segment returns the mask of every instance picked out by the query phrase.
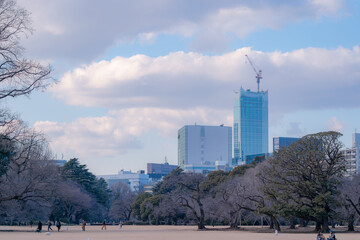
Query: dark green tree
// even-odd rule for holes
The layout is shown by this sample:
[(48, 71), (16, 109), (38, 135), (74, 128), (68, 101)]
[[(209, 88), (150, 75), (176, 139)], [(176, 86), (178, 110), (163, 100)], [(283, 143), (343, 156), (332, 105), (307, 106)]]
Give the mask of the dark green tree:
[(132, 203), (131, 206), (133, 213), (134, 216), (139, 219), (142, 219), (141, 214), (141, 204), (147, 199), (153, 196), (149, 193), (148, 192), (144, 192), (144, 193), (139, 194)]
[(87, 169), (86, 165), (82, 165), (77, 158), (73, 158), (66, 162), (64, 166), (61, 169), (61, 175), (66, 179), (71, 180), (79, 184), (89, 193), (94, 196), (97, 202), (102, 205), (106, 207), (108, 206), (110, 196), (106, 181), (103, 178), (97, 179), (96, 176)]
[(284, 217), (296, 217), (317, 222), (317, 230), (328, 232), (328, 222), (334, 211), (335, 207), (338, 203), (336, 200), (339, 193), (338, 188), (340, 183), (339, 179), (342, 177), (345, 170), (344, 159), (340, 151), (343, 145), (339, 140), (341, 133), (329, 131), (331, 132), (322, 132), (305, 136), (289, 147), (282, 149), (273, 156), (261, 170), (259, 176), (263, 183), (262, 191), (272, 203), (272, 207), (276, 213)]

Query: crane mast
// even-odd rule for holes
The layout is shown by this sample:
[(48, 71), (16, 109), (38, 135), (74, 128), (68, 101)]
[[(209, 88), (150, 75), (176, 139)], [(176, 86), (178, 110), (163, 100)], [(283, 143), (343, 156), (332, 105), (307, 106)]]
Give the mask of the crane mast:
[(262, 70), (257, 70), (254, 65), (250, 59), (248, 55), (245, 55), (252, 67), (256, 74), (257, 83), (258, 87), (258, 93), (260, 90), (260, 79), (262, 79)]

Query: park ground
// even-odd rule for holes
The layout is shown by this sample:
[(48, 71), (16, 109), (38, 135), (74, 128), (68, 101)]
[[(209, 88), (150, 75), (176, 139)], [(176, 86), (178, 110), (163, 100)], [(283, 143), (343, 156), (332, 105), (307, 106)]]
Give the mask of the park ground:
[[(285, 228), (283, 232), (276, 235), (271, 231), (266, 228), (246, 227), (239, 231), (231, 231), (224, 229), (217, 231), (219, 228), (208, 227), (210, 230), (198, 231), (196, 226), (124, 226), (120, 230), (118, 226), (107, 226), (107, 230), (101, 230), (101, 226), (87, 226), (85, 232), (81, 230), (81, 226), (70, 226), (67, 231), (64, 225), (59, 233), (53, 225), (53, 230), (49, 234), (45, 231), (41, 233), (35, 233), (35, 227), (23, 226), (20, 227), (16, 226), (0, 226), (0, 239), (3, 240), (87, 240), (117, 240), (121, 239), (125, 240), (236, 240), (242, 239), (247, 240), (315, 240), (316, 234), (311, 229), (294, 232), (288, 232)], [(356, 233), (340, 232), (336, 233), (338, 240), (360, 240), (360, 228)], [(48, 226), (44, 226), (46, 231)], [(338, 227), (337, 231), (342, 231)]]

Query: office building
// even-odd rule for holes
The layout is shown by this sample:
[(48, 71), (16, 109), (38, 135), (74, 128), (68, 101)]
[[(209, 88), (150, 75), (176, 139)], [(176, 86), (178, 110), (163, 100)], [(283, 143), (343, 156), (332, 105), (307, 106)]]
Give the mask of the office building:
[(299, 140), (301, 138), (287, 137), (277, 137), (273, 138), (273, 152), (279, 151), (282, 147), (288, 147), (293, 143)]
[(197, 172), (206, 173), (210, 171), (216, 170), (216, 168), (223, 168), (223, 165), (231, 166), (232, 154), (232, 128), (221, 125), (216, 126), (186, 125), (178, 131), (178, 166), (189, 172)]
[(345, 161), (346, 171), (345, 176), (352, 176), (360, 173), (360, 133), (353, 133), (352, 138), (352, 148), (348, 148), (344, 149), (341, 151), (344, 157)]
[(153, 180), (153, 181), (157, 181), (161, 179), (163, 177), (170, 173), (170, 172), (178, 167), (177, 165), (170, 165), (166, 159), (164, 164), (154, 163), (147, 163), (147, 172), (149, 176), (149, 178)]
[(253, 92), (249, 90), (245, 91), (242, 87), (239, 92), (236, 93), (234, 104), (234, 159), (235, 159), (234, 164), (237, 165), (245, 164), (245, 159), (246, 155), (250, 155), (264, 153), (268, 153), (268, 92), (266, 91)]
[(139, 190), (149, 183), (149, 175), (145, 174), (145, 170), (140, 170), (136, 173), (130, 172), (132, 171), (126, 171), (122, 170), (117, 173), (119, 174), (103, 175), (99, 175), (96, 177), (100, 178), (104, 178), (104, 179), (107, 183), (109, 188), (114, 185), (118, 184), (120, 182), (125, 184), (129, 186), (132, 191)]
[(271, 156), (273, 155), (270, 153), (262, 153), (258, 154), (246, 155), (245, 160), (245, 164), (249, 164), (255, 160), (262, 162), (263, 161), (267, 159)]

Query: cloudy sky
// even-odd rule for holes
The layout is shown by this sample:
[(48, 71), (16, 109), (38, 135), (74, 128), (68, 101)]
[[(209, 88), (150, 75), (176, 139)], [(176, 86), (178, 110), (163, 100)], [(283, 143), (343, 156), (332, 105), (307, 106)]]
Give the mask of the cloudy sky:
[(356, 0), (221, 0), (198, 0), (194, 1), (172, 0), (95, 1), (83, 0), (18, 0), (18, 4), (31, 12), (35, 31), (33, 35), (23, 41), (27, 56), (54, 65), (54, 76), (58, 81), (46, 91), (33, 94), (30, 98), (18, 98), (7, 102), (8, 107), (19, 113), (24, 120), (47, 135), (53, 150), (59, 159), (77, 157), (96, 174), (110, 174), (122, 169), (135, 171), (146, 168), (146, 162), (163, 162), (166, 155), (171, 164), (177, 164), (177, 130), (186, 124), (221, 125), (232, 126), (233, 91), (240, 88), (256, 90), (255, 74), (245, 57), (246, 53), (263, 73), (261, 89), (269, 91), (269, 143), (276, 136), (297, 137), (316, 132), (330, 130), (341, 131), (344, 135), (342, 140), (346, 146), (351, 146), (351, 134), (357, 129), (360, 133), (360, 2)]

